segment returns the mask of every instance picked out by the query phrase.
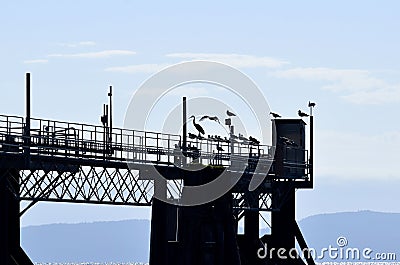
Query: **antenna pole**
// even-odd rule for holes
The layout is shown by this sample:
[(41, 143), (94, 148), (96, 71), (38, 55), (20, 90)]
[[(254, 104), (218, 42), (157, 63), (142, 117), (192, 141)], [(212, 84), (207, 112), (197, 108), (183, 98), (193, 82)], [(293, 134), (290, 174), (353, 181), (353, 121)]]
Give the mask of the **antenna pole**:
[(309, 161), (310, 167), (309, 171), (310, 175), (311, 188), (313, 188), (313, 166), (314, 168), (313, 161), (313, 151), (314, 146), (313, 141), (314, 139), (313, 134), (313, 130), (314, 124), (313, 126), (314, 120), (313, 122), (313, 117), (311, 114), (310, 119), (310, 157)]
[(30, 131), (31, 123), (30, 125), (31, 117), (31, 77), (30, 73), (26, 73), (26, 108), (25, 129), (24, 133), (25, 139), (24, 143), (26, 147), (24, 151), (25, 151), (25, 156), (26, 154), (28, 158), (30, 154)]
[(112, 86), (109, 87), (110, 89), (108, 94), (109, 98), (109, 117), (110, 115), (109, 120), (109, 142), (111, 145), (112, 141), (112, 127), (113, 129), (112, 122), (113, 117), (112, 110)]
[(183, 124), (182, 141), (182, 150), (184, 155), (183, 158), (183, 166), (186, 166), (186, 158), (185, 153), (186, 155), (187, 139), (187, 112), (186, 97), (183, 97), (183, 115), (182, 120)]

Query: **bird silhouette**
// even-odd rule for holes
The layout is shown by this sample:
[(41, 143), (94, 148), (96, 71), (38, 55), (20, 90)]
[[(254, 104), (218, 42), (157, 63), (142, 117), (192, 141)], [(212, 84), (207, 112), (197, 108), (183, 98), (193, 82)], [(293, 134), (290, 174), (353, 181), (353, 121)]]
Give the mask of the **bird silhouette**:
[(299, 146), (294, 142), (295, 141), (289, 138), (285, 137), (281, 136), (283, 137), (279, 137), (282, 141), (284, 144), (291, 146)]
[(208, 119), (212, 121), (214, 121), (220, 123), (219, 118), (216, 116), (210, 116), (206, 115), (202, 117), (201, 117), (199, 121), (204, 121), (202, 120)]
[(282, 117), (278, 114), (273, 112), (270, 112), (270, 116), (271, 115), (275, 118), (279, 118)]
[(215, 135), (214, 138), (216, 141), (222, 141), (223, 140), (221, 136), (217, 135)]
[(305, 113), (300, 110), (298, 110), (298, 115), (301, 117), (308, 117), (309, 115)]
[(260, 143), (260, 141), (255, 138), (251, 136), (249, 136), (249, 141), (250, 141), (255, 145), (259, 145)]
[(226, 114), (229, 116), (235, 116), (237, 115), (233, 113), (228, 110), (227, 109)]
[(195, 139), (198, 137), (194, 134), (190, 133), (188, 133), (188, 137), (191, 139)]
[(239, 140), (244, 141), (248, 141), (248, 139), (241, 134), (239, 132), (239, 138), (238, 136)]
[(314, 102), (310, 102), (310, 100), (308, 103), (308, 107), (315, 107), (316, 103)]
[(195, 121), (195, 116), (193, 115), (189, 118), (193, 118), (193, 124), (195, 128), (196, 128), (199, 133), (199, 135), (201, 134), (205, 134), (205, 132), (201, 125), (197, 124)]
[(108, 116), (106, 115), (102, 115), (100, 119), (104, 127), (105, 126), (108, 124)]
[(224, 150), (221, 146), (217, 145), (216, 149), (220, 152), (223, 152)]

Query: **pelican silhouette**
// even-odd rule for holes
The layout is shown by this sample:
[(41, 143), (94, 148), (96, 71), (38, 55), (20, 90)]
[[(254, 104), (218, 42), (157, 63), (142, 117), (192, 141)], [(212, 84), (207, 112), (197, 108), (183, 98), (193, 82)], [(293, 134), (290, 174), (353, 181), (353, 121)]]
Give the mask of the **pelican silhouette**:
[(308, 107), (315, 107), (316, 103), (314, 102), (310, 102), (309, 100)]
[(188, 119), (193, 118), (193, 124), (195, 128), (196, 128), (199, 133), (199, 135), (201, 134), (205, 134), (205, 132), (201, 125), (197, 124), (195, 121), (195, 116), (193, 115)]

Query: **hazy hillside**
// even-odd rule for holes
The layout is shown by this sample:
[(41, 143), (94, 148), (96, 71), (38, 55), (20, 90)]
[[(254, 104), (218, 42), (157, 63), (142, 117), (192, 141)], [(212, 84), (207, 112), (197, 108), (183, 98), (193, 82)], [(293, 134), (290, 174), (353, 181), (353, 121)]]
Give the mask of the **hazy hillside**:
[(329, 247), (330, 244), (333, 247), (338, 247), (336, 240), (339, 236), (344, 236), (348, 242), (347, 248), (351, 248), (356, 247), (360, 249), (369, 248), (376, 252), (385, 253), (391, 253), (395, 252), (398, 260), (400, 259), (400, 213), (383, 213), (367, 211), (360, 211), (358, 212), (349, 212), (329, 214), (324, 214), (311, 216), (300, 221), (300, 227), (310, 248), (314, 248), (318, 250)]
[[(26, 227), (22, 229), (22, 245), (32, 259), (37, 262), (83, 262), (87, 261), (102, 262), (127, 262), (131, 261), (148, 262), (150, 227), (149, 220), (128, 220), (126, 221), (104, 222), (73, 224), (57, 224)], [(300, 221), (300, 227), (310, 248), (318, 250), (331, 246), (337, 247), (336, 239), (340, 236), (346, 237), (348, 241), (347, 247), (370, 248), (376, 252), (395, 252), (400, 259), (400, 214), (370, 212), (370, 211), (326, 214), (312, 216)]]
[(75, 224), (57, 224), (38, 226), (33, 226), (22, 228), (22, 245), (25, 250), (31, 259), (36, 262), (82, 262), (86, 261), (101, 262), (126, 262), (131, 261), (144, 262), (148, 262), (148, 255), (150, 232), (149, 220), (127, 220), (125, 221), (85, 223)]

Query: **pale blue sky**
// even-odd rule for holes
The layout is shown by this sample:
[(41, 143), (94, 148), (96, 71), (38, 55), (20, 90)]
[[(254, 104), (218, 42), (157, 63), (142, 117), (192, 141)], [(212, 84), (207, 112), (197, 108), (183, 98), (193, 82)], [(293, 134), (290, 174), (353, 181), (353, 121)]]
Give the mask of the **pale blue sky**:
[[(393, 188), (400, 184), (400, 176), (397, 168), (400, 146), (400, 126), (398, 122), (400, 95), (400, 51), (399, 19), (400, 1), (264, 1), (239, 3), (206, 1), (197, 4), (174, 1), (92, 1), (2, 1), (0, 5), (1, 61), (0, 65), (1, 113), (24, 115), (24, 75), (27, 70), (32, 73), (33, 91), (32, 114), (36, 117), (92, 123), (98, 123), (102, 104), (106, 102), (106, 92), (109, 85), (114, 85), (115, 123), (121, 126), (130, 96), (143, 81), (162, 67), (185, 60), (206, 59), (227, 63), (238, 68), (253, 79), (266, 95), (271, 108), (285, 117), (295, 117), (297, 109), (304, 108), (309, 99), (316, 101), (316, 190), (299, 192), (298, 218), (322, 212), (363, 209), (400, 212)], [(31, 209), (23, 219), (23, 225), (66, 221), (70, 222), (127, 218), (149, 216), (146, 210), (75, 205), (41, 204)], [(354, 187), (353, 193), (348, 191), (349, 186)], [(334, 194), (341, 194), (340, 201)]]

